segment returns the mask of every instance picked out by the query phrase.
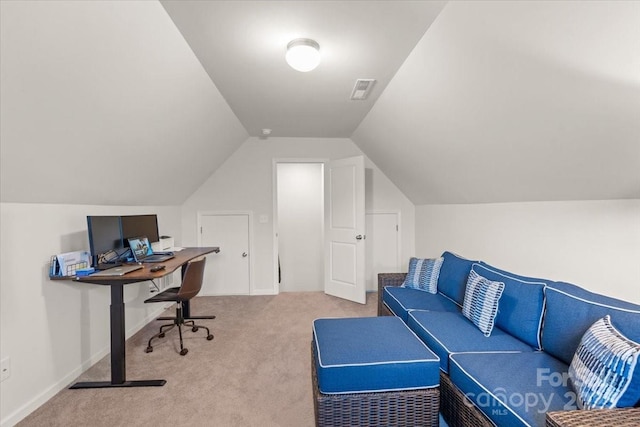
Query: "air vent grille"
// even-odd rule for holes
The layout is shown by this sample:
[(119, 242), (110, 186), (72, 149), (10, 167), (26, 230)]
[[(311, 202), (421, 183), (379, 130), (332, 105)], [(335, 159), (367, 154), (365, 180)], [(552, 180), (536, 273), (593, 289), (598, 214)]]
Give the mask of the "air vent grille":
[(351, 100), (363, 100), (367, 99), (376, 81), (375, 79), (357, 79), (351, 95)]

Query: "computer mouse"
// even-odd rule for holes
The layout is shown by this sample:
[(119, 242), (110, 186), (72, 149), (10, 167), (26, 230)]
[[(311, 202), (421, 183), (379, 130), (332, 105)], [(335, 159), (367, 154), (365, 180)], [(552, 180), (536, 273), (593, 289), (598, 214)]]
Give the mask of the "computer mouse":
[(166, 268), (164, 265), (156, 265), (158, 266), (154, 266), (149, 270), (152, 272), (156, 272), (162, 270)]

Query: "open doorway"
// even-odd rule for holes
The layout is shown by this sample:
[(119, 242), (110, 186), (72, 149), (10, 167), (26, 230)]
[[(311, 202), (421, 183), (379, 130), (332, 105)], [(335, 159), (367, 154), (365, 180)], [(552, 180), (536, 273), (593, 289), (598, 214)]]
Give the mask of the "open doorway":
[(299, 162), (277, 161), (275, 165), (275, 208), (277, 252), (277, 279), (279, 292), (295, 292), (322, 291), (324, 287), (324, 163), (320, 161)]

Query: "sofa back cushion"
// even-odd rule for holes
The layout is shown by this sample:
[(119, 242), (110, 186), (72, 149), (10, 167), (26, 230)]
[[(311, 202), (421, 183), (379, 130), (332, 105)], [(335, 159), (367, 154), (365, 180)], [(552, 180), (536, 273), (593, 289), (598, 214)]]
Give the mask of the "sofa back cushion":
[(459, 306), (462, 307), (464, 300), (466, 285), (471, 266), (477, 261), (468, 260), (447, 251), (442, 254), (443, 262), (440, 269), (437, 288), (439, 292), (449, 298)]
[(542, 335), (542, 344), (543, 350), (568, 364), (570, 364), (583, 335), (597, 320), (610, 315), (611, 323), (626, 337), (636, 342), (640, 342), (640, 306), (613, 298), (593, 293), (572, 284), (561, 282), (553, 282), (546, 288), (546, 309)]
[(473, 271), (490, 280), (504, 283), (505, 287), (499, 303), (498, 312), (495, 321), (496, 326), (525, 342), (538, 350), (541, 349), (541, 329), (544, 312), (545, 298), (544, 292), (546, 284), (545, 280), (516, 275), (496, 268), (482, 262), (472, 266)]

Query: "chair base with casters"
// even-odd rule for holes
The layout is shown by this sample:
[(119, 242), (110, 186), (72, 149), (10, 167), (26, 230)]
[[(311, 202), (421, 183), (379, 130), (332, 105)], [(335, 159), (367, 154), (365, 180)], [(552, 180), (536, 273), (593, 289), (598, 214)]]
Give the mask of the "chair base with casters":
[(184, 347), (183, 342), (182, 329), (182, 325), (190, 327), (193, 333), (198, 332), (200, 328), (205, 329), (207, 333), (206, 338), (208, 340), (213, 340), (214, 336), (210, 332), (209, 328), (202, 325), (198, 325), (192, 320), (185, 320), (182, 314), (182, 306), (178, 302), (176, 310), (176, 316), (173, 323), (161, 325), (159, 333), (150, 338), (145, 352), (149, 353), (153, 351), (152, 341), (158, 338), (164, 338), (166, 333), (176, 327), (178, 327), (180, 346), (180, 355), (184, 356), (188, 353), (188, 349)]
[[(146, 303), (171, 301), (176, 303), (176, 316), (171, 323), (162, 325), (158, 334), (154, 335), (149, 341), (145, 352), (149, 353), (153, 351), (152, 341), (157, 338), (161, 338), (165, 337), (166, 332), (177, 326), (178, 328), (180, 343), (180, 355), (184, 356), (188, 353), (188, 349), (184, 347), (183, 343), (182, 328), (183, 325), (190, 327), (193, 332), (197, 332), (201, 328), (205, 329), (207, 333), (206, 339), (210, 341), (214, 338), (207, 327), (195, 324), (195, 321), (191, 319), (185, 320), (183, 312), (183, 304), (196, 296), (201, 289), (206, 258), (199, 259), (190, 261), (187, 265), (183, 276), (181, 286), (168, 289), (144, 301)], [(210, 317), (215, 319), (215, 316)]]

